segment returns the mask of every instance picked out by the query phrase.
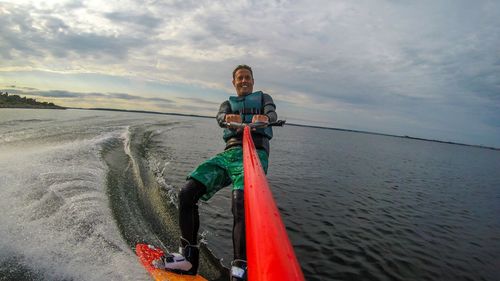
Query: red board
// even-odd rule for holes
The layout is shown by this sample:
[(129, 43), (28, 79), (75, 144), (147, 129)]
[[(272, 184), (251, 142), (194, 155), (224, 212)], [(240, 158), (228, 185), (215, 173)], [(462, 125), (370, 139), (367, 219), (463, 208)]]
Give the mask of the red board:
[(145, 269), (149, 272), (156, 281), (206, 281), (208, 280), (199, 275), (194, 276), (190, 275), (182, 275), (156, 268), (152, 266), (152, 261), (161, 257), (164, 253), (162, 250), (151, 245), (141, 243), (136, 245), (136, 253)]

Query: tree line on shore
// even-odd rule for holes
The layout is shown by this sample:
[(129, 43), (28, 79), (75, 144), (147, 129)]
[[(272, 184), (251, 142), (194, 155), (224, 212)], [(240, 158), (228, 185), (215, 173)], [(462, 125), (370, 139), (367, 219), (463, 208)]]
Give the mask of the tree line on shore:
[(7, 92), (0, 92), (0, 108), (43, 108), (60, 109), (64, 109), (64, 107), (58, 106), (51, 102), (39, 102), (32, 98), (28, 98), (10, 94)]

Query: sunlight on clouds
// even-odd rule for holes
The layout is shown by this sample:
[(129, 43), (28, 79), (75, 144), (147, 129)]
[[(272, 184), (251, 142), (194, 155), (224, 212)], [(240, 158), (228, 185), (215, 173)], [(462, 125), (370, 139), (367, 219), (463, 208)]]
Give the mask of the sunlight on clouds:
[[(320, 0), (310, 1), (209, 1), (87, 1), (36, 1), (17, 0), (0, 2), (0, 78), (8, 84), (18, 81), (29, 87), (29, 81), (44, 88), (74, 91), (139, 93), (146, 96), (182, 96), (214, 102), (233, 92), (230, 73), (235, 65), (246, 62), (256, 70), (256, 90), (264, 89), (284, 104), (280, 109), (288, 115), (300, 114), (302, 120), (335, 120), (335, 127), (376, 127), (384, 130), (382, 119), (388, 124), (384, 131), (397, 133), (418, 130), (428, 126), (430, 134), (436, 134), (436, 120), (458, 120), (465, 114), (471, 120), (462, 124), (440, 121), (455, 132), (477, 130), (500, 142), (500, 133), (495, 125), (500, 110), (497, 96), (500, 73), (498, 66), (499, 26), (499, 3), (495, 2), (422, 2), (368, 2)], [(170, 110), (198, 110), (192, 99), (176, 100), (178, 107)], [(158, 84), (153, 94), (139, 87), (143, 84)], [(421, 126), (412, 122), (415, 116), (429, 116)], [(153, 105), (144, 100), (135, 105), (150, 109)], [(124, 108), (134, 104), (115, 101)], [(450, 105), (444, 110), (435, 110), (443, 105)], [(95, 100), (96, 104), (106, 100)]]
[(180, 57), (189, 60), (198, 61), (221, 61), (226, 59), (228, 53), (237, 54), (246, 54), (251, 55), (257, 57), (265, 57), (266, 53), (262, 51), (258, 50), (254, 51), (246, 49), (245, 47), (235, 46), (220, 46), (210, 49), (204, 49), (194, 48), (188, 45), (183, 46), (173, 46), (160, 50), (159, 54), (166, 57), (172, 57), (170, 56)]

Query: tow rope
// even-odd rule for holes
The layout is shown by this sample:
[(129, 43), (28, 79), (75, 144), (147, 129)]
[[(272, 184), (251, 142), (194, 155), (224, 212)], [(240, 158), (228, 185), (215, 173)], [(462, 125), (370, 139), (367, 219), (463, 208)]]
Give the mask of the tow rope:
[(248, 280), (253, 281), (271, 281), (282, 280), (286, 281), (305, 280), (301, 269), (290, 241), (268, 184), (267, 179), (261, 164), (252, 139), (249, 126), (244, 127), (243, 144), (244, 189), (247, 258), (248, 274)]

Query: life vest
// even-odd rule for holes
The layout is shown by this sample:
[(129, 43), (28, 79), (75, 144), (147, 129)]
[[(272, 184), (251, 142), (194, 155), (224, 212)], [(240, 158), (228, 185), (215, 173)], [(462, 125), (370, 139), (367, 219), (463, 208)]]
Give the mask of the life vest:
[[(231, 110), (231, 114), (240, 114), (242, 119), (243, 123), (251, 123), (252, 121), (253, 115), (259, 114), (263, 114), (262, 97), (263, 93), (260, 91), (258, 91), (245, 96), (231, 96), (229, 99)], [(272, 127), (267, 127), (265, 128), (259, 128), (255, 131), (252, 131), (252, 134), (259, 134), (271, 139), (273, 136)], [(229, 139), (238, 135), (237, 131), (233, 129), (229, 129), (225, 128), (223, 138), (225, 142)]]

